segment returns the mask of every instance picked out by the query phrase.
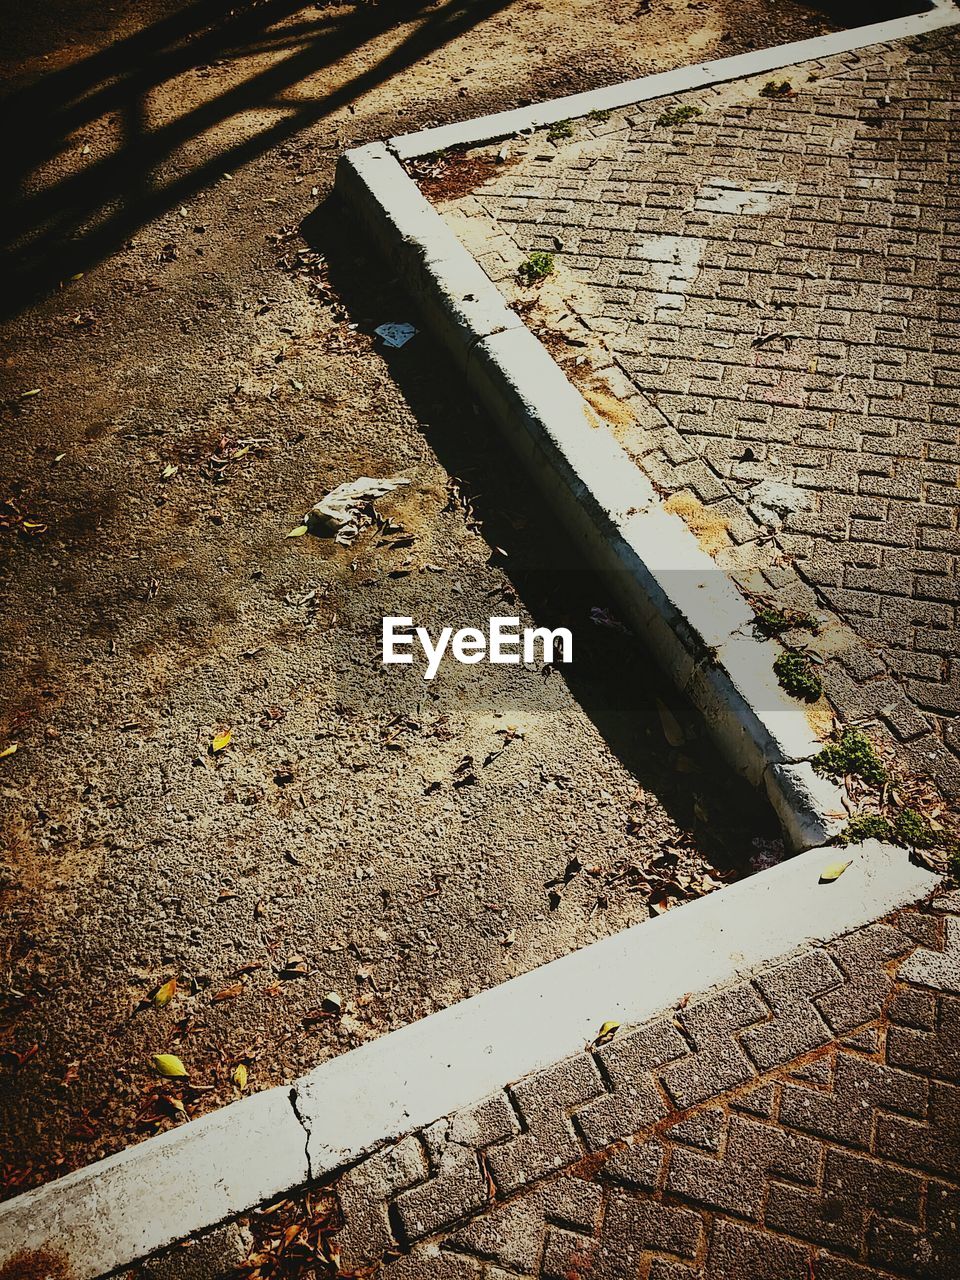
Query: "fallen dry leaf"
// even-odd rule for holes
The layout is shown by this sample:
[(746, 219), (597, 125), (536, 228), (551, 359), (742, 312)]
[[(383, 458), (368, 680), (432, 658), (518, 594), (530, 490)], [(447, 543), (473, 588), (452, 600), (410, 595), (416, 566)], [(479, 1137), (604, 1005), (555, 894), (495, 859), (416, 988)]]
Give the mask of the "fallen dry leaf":
[(212, 1002), (215, 1003), (235, 998), (243, 993), (244, 986), (241, 981), (218, 990), (211, 998)]
[(211, 751), (214, 753), (219, 753), (229, 745), (232, 740), (232, 731), (228, 729), (214, 736), (211, 743)]
[(231, 1081), (236, 1087), (242, 1091), (246, 1088), (248, 1077), (248, 1070), (245, 1064), (240, 1063), (235, 1067), (231, 1077)]
[(598, 1047), (608, 1042), (613, 1039), (621, 1024), (616, 1021), (605, 1021), (602, 1025), (594, 1042), (594, 1047)]
[(156, 1008), (162, 1008), (169, 1004), (173, 998), (177, 990), (177, 977), (173, 977), (158, 988), (155, 992), (152, 998), (153, 1003)]
[(838, 879), (851, 864), (853, 860), (849, 860), (845, 862), (839, 862), (831, 864), (822, 871), (818, 881), (821, 883), (829, 883)]
[(282, 979), (293, 979), (307, 976), (309, 973), (309, 967), (305, 957), (297, 953), (292, 953), (287, 959), (279, 975)]
[(165, 1078), (185, 1078), (188, 1074), (187, 1070), (179, 1057), (172, 1054), (157, 1054), (152, 1056), (151, 1060), (158, 1073)]
[(683, 744), (685, 740), (685, 734), (676, 718), (666, 705), (658, 699), (657, 708), (664, 736), (670, 746), (676, 748)]

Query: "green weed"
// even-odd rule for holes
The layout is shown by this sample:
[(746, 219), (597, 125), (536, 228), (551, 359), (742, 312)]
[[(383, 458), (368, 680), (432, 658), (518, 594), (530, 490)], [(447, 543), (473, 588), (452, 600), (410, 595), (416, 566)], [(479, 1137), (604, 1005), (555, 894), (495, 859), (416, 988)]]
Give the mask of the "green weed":
[(569, 120), (564, 120), (555, 123), (549, 127), (547, 135), (549, 141), (554, 142), (573, 137), (574, 132), (573, 123)]
[(554, 272), (554, 257), (550, 252), (533, 251), (518, 269), (517, 274), (519, 281), (523, 284), (529, 286), (541, 281)]
[(850, 774), (858, 776), (871, 785), (880, 786), (887, 780), (888, 774), (869, 739), (859, 730), (849, 729), (843, 732), (839, 742), (828, 745), (811, 762), (819, 773), (838, 779)]
[(774, 670), (780, 684), (791, 696), (810, 702), (818, 701), (823, 691), (821, 681), (810, 659), (801, 654), (790, 652), (781, 654), (774, 663)]
[(660, 127), (670, 127), (684, 123), (703, 113), (702, 109), (692, 105), (684, 105), (667, 109), (658, 117), (655, 123)]

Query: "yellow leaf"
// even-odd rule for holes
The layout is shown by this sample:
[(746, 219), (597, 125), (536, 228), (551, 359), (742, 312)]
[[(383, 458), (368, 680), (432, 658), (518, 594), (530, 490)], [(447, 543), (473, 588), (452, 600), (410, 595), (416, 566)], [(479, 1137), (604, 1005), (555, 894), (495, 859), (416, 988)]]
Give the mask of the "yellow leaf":
[(153, 1004), (158, 1008), (162, 1008), (169, 1004), (177, 990), (177, 977), (173, 977), (159, 987), (153, 996)]
[(621, 1024), (616, 1021), (605, 1021), (602, 1025), (594, 1042), (595, 1047), (598, 1047), (613, 1039)]
[(171, 478), (176, 475), (179, 469), (178, 465), (174, 464), (167, 464), (163, 469), (161, 473), (161, 479), (166, 480)]
[(19, 744), (15, 742), (9, 744), (0, 751), (0, 759), (4, 759), (13, 755), (17, 752)]
[(182, 1078), (187, 1077), (188, 1073), (180, 1058), (172, 1054), (157, 1054), (152, 1056), (151, 1060), (158, 1073), (165, 1078)]
[(20, 398), (25, 399), (35, 397), (41, 393), (41, 388), (35, 388), (20, 394)]
[(235, 1068), (232, 1074), (231, 1079), (234, 1085), (242, 1091), (246, 1088), (248, 1077), (248, 1072), (247, 1068), (243, 1063), (239, 1063)]
[(215, 754), (225, 749), (230, 743), (232, 739), (232, 731), (228, 729), (217, 735), (212, 739), (211, 748)]
[(308, 526), (305, 524), (301, 524), (292, 529), (286, 536), (288, 538), (294, 538), (304, 536), (308, 531)]
[(835, 881), (851, 865), (852, 859), (845, 862), (839, 862), (831, 864), (822, 871), (820, 877), (820, 883), (827, 883)]

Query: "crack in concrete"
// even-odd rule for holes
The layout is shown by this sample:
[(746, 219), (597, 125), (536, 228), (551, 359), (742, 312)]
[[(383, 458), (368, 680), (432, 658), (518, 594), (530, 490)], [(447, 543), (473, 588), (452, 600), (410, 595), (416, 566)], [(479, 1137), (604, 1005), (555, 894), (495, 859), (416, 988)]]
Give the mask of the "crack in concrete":
[(298, 1105), (299, 1099), (299, 1092), (297, 1086), (292, 1086), (289, 1093), (289, 1100), (296, 1119), (304, 1131), (306, 1138), (304, 1148), (308, 1181), (313, 1179), (312, 1163), (310, 1146), (311, 1128), (308, 1118), (300, 1110)]

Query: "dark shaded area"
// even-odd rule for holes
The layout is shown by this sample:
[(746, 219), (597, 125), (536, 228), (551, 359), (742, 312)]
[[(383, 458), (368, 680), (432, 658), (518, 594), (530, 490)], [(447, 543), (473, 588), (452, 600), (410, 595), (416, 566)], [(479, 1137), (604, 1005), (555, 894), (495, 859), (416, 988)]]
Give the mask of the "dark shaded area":
[[(616, 622), (616, 603), (609, 587), (585, 561), (566, 530), (561, 527), (486, 415), (481, 411), (454, 372), (444, 353), (423, 330), (403, 348), (385, 352), (391, 372), (442, 467), (466, 487), (493, 560), (509, 577), (521, 602), (541, 627), (569, 627), (574, 639), (574, 662), (562, 667), (563, 679), (611, 749), (643, 786), (651, 788), (680, 826), (690, 829), (718, 866), (744, 868), (754, 837), (775, 837), (780, 829), (765, 799), (729, 769), (702, 727), (691, 728), (696, 718), (682, 702), (638, 636), (595, 622), (597, 609)], [(385, 316), (420, 322), (404, 289), (355, 230), (338, 197), (333, 194), (300, 228), (311, 248), (326, 255), (332, 284), (361, 328), (370, 333)], [(676, 749), (665, 744), (659, 726), (658, 701), (671, 705), (684, 722), (688, 740)], [(490, 613), (512, 613), (517, 604), (499, 599), (490, 601)]]
[[(379, 6), (360, 5), (345, 18), (306, 17), (318, 6), (278, 0), (234, 7), (205, 0), (7, 97), (0, 114), (0, 125), (9, 141), (8, 188), (20, 196), (7, 214), (0, 255), (5, 260), (8, 283), (4, 312), (13, 314), (66, 277), (85, 270), (118, 247), (143, 224), (183, 202), (218, 177), (268, 151), (412, 65), (505, 7), (510, 0), (447, 0), (436, 8), (417, 0)], [(292, 53), (214, 98), (151, 130), (144, 123), (144, 101), (151, 90), (189, 69), (286, 45), (293, 43)], [(34, 189), (30, 176), (57, 155), (65, 137), (108, 112), (121, 114), (125, 137), (116, 150), (75, 173)], [(304, 79), (334, 65), (395, 25), (425, 15), (411, 35), (376, 65), (323, 97), (305, 102), (283, 95)], [(197, 165), (167, 174), (166, 168), (180, 148), (206, 131), (251, 108), (284, 108), (281, 119)], [(274, 24), (302, 10), (304, 20), (271, 36)]]
[(810, 7), (823, 13), (840, 27), (849, 27), (885, 21), (900, 17), (928, 12), (936, 6), (928, 0), (809, 0)]

